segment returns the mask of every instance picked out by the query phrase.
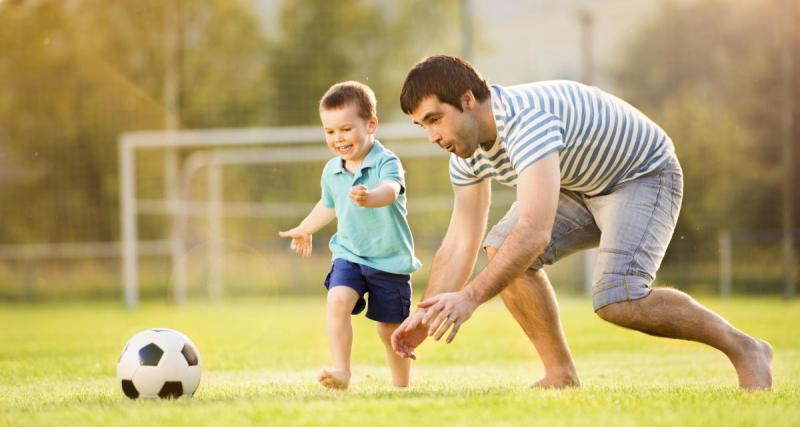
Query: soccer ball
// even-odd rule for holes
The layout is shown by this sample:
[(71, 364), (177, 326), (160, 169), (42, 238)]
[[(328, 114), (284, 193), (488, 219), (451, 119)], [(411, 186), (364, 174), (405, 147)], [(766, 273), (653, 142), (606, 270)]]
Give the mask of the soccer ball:
[(199, 352), (191, 340), (181, 333), (172, 329), (158, 328), (143, 331), (136, 334), (126, 344), (119, 358), (117, 368), (117, 376), (124, 394), (131, 399), (141, 398), (177, 398), (184, 395), (192, 396), (198, 387), (201, 376), (201, 364)]

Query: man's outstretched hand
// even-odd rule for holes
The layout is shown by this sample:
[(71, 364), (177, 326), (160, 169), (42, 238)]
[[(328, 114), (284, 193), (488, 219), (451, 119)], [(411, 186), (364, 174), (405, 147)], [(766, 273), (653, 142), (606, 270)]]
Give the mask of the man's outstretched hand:
[(468, 320), (479, 304), (472, 298), (466, 290), (456, 292), (442, 293), (426, 299), (419, 303), (418, 307), (427, 311), (421, 321), (422, 324), (428, 325), (427, 334), (434, 337), (435, 340), (440, 340), (449, 329), (450, 333), (445, 341), (448, 343), (452, 342), (459, 330), (462, 324)]
[(418, 310), (407, 318), (394, 332), (391, 337), (391, 342), (394, 352), (404, 358), (416, 359), (414, 351), (428, 336), (428, 327), (422, 322), (427, 310)]

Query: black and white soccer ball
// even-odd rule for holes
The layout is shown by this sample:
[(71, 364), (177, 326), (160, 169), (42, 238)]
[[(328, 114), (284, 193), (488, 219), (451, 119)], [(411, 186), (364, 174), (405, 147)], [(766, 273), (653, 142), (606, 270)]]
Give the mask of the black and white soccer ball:
[(181, 333), (171, 329), (157, 328), (143, 331), (136, 334), (126, 344), (118, 360), (117, 376), (124, 394), (131, 399), (142, 398), (177, 398), (183, 396), (192, 396), (198, 387), (201, 376), (201, 364), (200, 355), (196, 347), (190, 339)]

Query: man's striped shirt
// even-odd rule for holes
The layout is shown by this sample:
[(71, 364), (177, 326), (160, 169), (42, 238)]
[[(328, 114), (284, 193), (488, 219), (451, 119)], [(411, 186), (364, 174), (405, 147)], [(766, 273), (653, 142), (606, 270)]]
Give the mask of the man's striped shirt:
[(538, 160), (555, 151), (559, 152), (562, 188), (591, 196), (604, 193), (617, 184), (634, 179), (658, 169), (675, 153), (673, 143), (660, 127), (635, 108), (622, 100), (597, 88), (570, 81), (548, 81), (508, 87), (491, 85), (492, 108), (499, 136), (488, 152), (479, 147), (471, 157), (465, 159), (452, 154), (450, 160), (450, 176), (453, 184), (459, 186), (471, 185), (488, 178), (497, 180), (504, 185), (515, 186), (519, 173)]

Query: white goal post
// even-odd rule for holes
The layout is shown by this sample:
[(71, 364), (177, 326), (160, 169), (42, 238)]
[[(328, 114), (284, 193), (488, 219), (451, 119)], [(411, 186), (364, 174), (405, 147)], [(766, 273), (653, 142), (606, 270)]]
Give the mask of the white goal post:
[[(305, 214), (308, 207), (295, 205), (271, 206), (261, 203), (223, 203), (222, 198), (221, 168), (227, 165), (285, 163), (304, 161), (323, 161), (331, 158), (331, 152), (321, 142), (325, 137), (318, 126), (298, 127), (126, 132), (118, 140), (119, 162), (122, 275), (125, 303), (128, 308), (136, 308), (139, 302), (139, 266), (138, 215), (144, 213), (170, 215), (173, 220), (173, 231), (169, 242), (172, 264), (173, 298), (178, 305), (186, 299), (186, 273), (184, 240), (185, 221), (188, 216), (206, 215), (209, 219), (209, 294), (212, 301), (220, 299), (220, 263), (221, 217), (228, 215), (257, 217), (269, 214), (297, 217)], [(136, 155), (141, 149), (194, 149), (175, 171), (166, 171), (165, 177), (177, 177), (166, 192), (167, 200), (142, 200), (137, 197)], [(385, 124), (380, 126), (377, 137), (383, 141), (402, 140), (419, 140), (425, 138), (420, 129), (410, 124)], [(392, 149), (402, 158), (447, 156), (445, 152), (425, 141), (393, 145)], [(209, 195), (208, 201), (194, 201), (187, 198), (186, 191), (197, 172), (207, 168)], [(419, 201), (418, 206), (432, 210), (449, 209), (452, 201), (440, 199)]]

